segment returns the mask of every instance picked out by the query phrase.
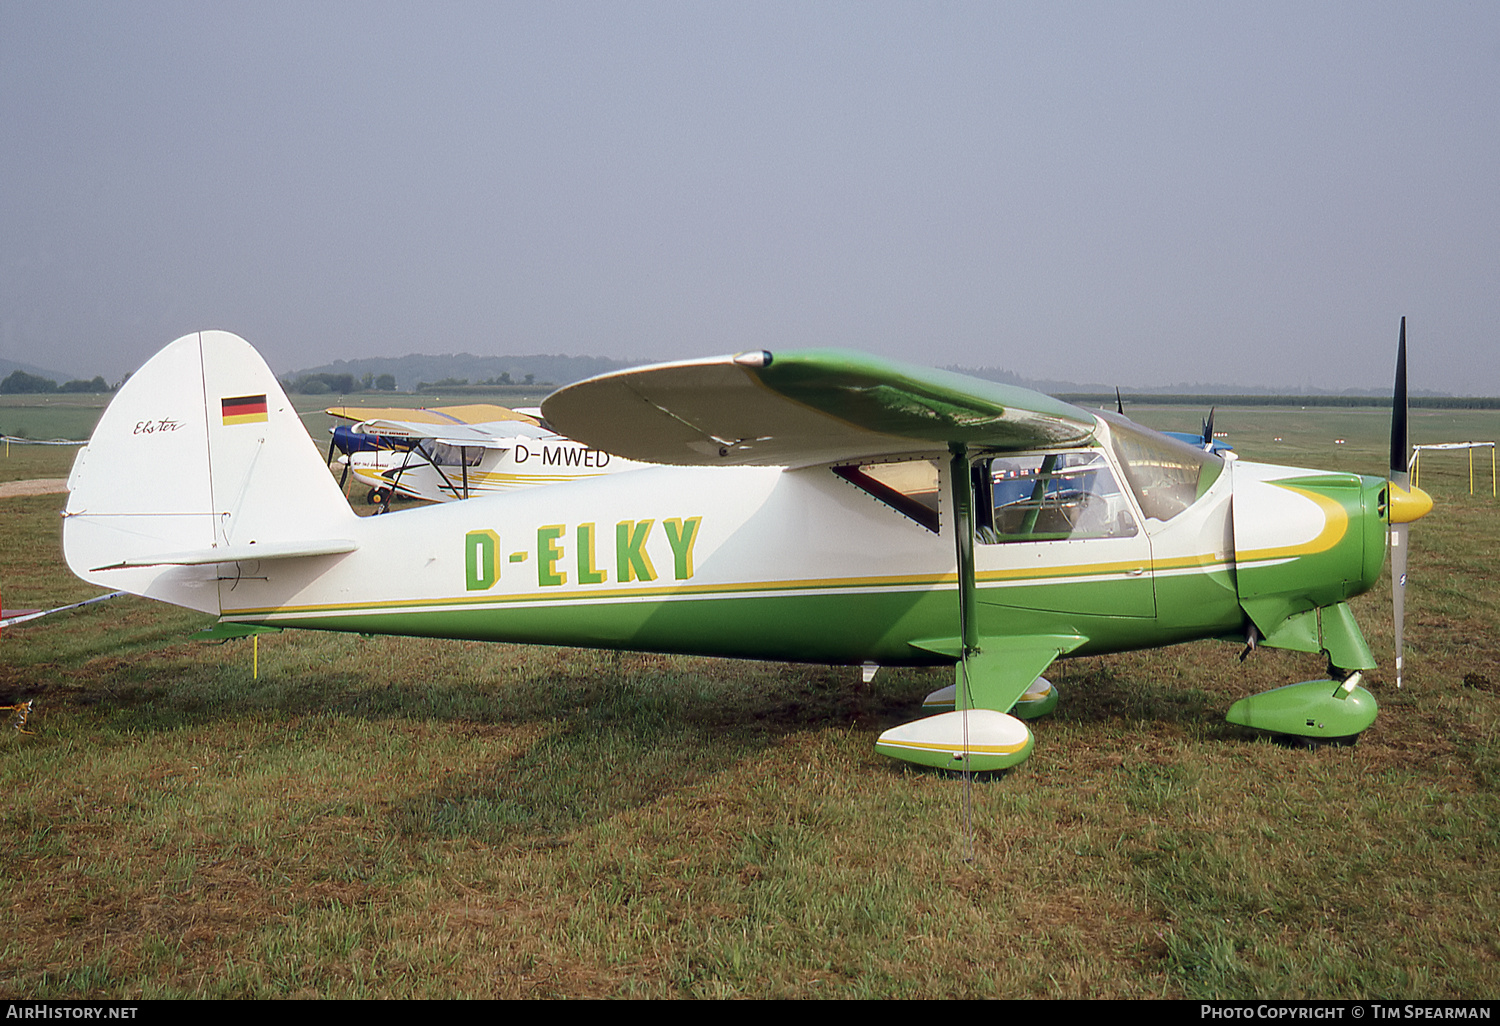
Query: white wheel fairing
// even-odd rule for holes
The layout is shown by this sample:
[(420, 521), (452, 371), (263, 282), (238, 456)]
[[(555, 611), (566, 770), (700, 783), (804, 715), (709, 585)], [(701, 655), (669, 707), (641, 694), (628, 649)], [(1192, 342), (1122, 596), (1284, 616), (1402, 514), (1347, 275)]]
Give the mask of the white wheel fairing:
[(877, 740), (876, 749), (887, 756), (936, 768), (985, 771), (1010, 767), (1024, 760), (1030, 753), (1032, 742), (1031, 731), (1018, 718), (992, 710), (975, 709), (938, 714), (886, 730)]

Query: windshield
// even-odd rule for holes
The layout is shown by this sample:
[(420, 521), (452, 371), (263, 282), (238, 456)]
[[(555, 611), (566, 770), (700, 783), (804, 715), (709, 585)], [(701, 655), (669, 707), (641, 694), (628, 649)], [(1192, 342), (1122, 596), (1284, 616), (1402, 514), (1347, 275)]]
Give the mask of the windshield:
[(1125, 476), (1145, 516), (1163, 521), (1169, 520), (1193, 504), (1217, 479), (1223, 468), (1223, 460), (1211, 453), (1143, 427), (1115, 414), (1100, 410), (1098, 415), (1110, 423), (1111, 443)]

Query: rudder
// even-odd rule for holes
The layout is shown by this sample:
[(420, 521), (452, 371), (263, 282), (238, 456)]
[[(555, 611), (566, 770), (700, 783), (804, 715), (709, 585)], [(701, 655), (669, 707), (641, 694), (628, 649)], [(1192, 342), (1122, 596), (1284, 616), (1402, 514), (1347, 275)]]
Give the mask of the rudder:
[[(204, 331), (181, 337), (158, 353), (126, 382), (102, 416), (88, 444), (78, 455), (70, 478), (63, 536), (65, 556), (73, 572), (87, 581), (218, 614), (218, 572), (211, 556), (254, 546), (283, 546), (348, 531), (354, 517), (270, 368), (246, 341), (224, 331)], [(196, 558), (198, 565), (138, 564), (167, 555), (177, 564)]]

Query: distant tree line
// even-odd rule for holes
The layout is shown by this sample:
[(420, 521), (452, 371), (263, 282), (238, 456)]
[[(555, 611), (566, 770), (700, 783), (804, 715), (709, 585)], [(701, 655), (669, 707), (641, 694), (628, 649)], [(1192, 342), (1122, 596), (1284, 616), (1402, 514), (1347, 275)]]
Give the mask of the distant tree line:
[[(535, 373), (526, 373), (521, 381), (514, 380), (509, 372), (503, 372), (498, 375), (478, 381), (473, 387), (522, 386), (550, 386), (552, 382), (537, 382)], [(414, 391), (418, 393), (430, 392), (437, 389), (445, 389), (470, 387), (470, 381), (466, 378), (446, 377), (436, 381), (419, 381)]]
[(302, 374), (294, 379), (283, 379), (281, 383), (286, 392), (309, 395), (338, 394), (342, 395), (362, 391), (396, 391), (396, 381), (393, 375), (388, 373), (377, 375), (367, 372), (357, 383), (354, 375), (347, 373), (322, 373)]
[[(321, 374), (351, 374), (357, 384), (363, 376), (388, 373), (394, 377), (397, 389), (410, 392), (420, 387), (425, 391), (438, 386), (444, 390), (465, 389), (476, 394), (488, 390), (518, 388), (533, 391), (554, 387), (551, 383), (564, 384), (646, 362), (545, 354), (486, 356), (461, 353), (432, 355), (412, 354), (400, 357), (370, 357), (290, 370), (283, 377), (294, 383), (300, 377)], [(380, 386), (376, 380), (368, 387), (378, 391)]]
[(104, 393), (114, 391), (100, 375), (88, 381), (79, 379), (68, 381), (60, 385), (54, 380), (25, 372), (17, 369), (0, 382), (0, 394)]
[[(348, 372), (309, 372), (290, 378), (281, 379), (282, 386), (290, 394), (317, 395), (333, 394), (342, 395), (368, 391), (391, 392), (397, 389), (396, 377), (390, 373), (365, 373), (360, 379)], [(529, 386), (550, 384), (547, 382), (536, 382), (536, 374), (526, 373), (522, 381), (514, 381), (509, 372), (477, 382), (477, 387), (520, 385)], [(468, 378), (445, 377), (436, 381), (420, 381), (416, 388), (416, 392), (468, 387), (472, 387)]]

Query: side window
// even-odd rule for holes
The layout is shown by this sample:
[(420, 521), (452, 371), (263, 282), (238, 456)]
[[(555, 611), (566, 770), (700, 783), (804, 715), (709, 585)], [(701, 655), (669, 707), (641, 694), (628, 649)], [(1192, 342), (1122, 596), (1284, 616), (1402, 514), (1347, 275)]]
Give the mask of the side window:
[[(1085, 450), (1056, 453), (998, 457), (976, 463), (978, 541), (996, 543), (1093, 538), (1130, 537), (1138, 534), (1137, 522), (1102, 452)], [(991, 503), (988, 511), (981, 488), (987, 483)]]
[(485, 449), (481, 446), (472, 446), (462, 447), (440, 441), (428, 439), (423, 441), (418, 448), (434, 466), (477, 466), (484, 455)]
[(937, 463), (929, 459), (882, 463), (834, 466), (834, 474), (934, 533), (939, 531), (938, 493), (939, 475)]

